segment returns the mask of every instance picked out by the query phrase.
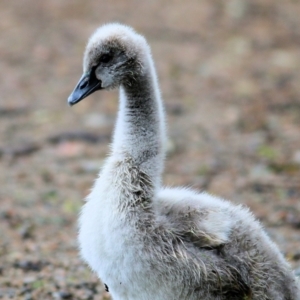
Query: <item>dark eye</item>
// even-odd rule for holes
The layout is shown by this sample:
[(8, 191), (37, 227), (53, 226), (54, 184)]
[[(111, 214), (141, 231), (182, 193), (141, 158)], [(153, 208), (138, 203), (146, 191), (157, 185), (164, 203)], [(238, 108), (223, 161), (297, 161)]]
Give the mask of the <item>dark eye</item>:
[(100, 57), (99, 61), (103, 63), (107, 63), (111, 60), (113, 56), (110, 54), (104, 54)]

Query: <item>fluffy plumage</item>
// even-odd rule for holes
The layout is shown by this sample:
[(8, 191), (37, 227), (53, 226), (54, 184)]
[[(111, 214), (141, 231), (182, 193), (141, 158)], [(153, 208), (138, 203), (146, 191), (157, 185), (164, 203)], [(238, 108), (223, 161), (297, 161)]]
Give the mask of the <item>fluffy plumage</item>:
[(120, 106), (110, 154), (81, 212), (79, 222), (79, 240), (81, 256), (108, 286), (114, 300), (139, 300), (226, 299), (293, 300), (300, 299), (299, 287), (291, 270), (276, 246), (268, 237), (260, 224), (246, 208), (234, 205), (229, 202), (204, 193), (199, 193), (183, 188), (162, 188), (161, 183), (161, 174), (163, 169), (165, 134), (164, 113), (155, 70), (149, 46), (144, 38), (129, 27), (118, 24), (109, 24), (99, 28), (89, 40), (84, 57), (84, 75), (69, 99), (69, 104), (75, 104), (88, 95), (98, 89), (120, 87)]

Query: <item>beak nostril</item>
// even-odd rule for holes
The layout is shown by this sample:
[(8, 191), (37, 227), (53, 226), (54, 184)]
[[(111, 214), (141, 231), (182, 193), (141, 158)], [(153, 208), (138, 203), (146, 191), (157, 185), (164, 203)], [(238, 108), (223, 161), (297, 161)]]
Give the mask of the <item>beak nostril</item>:
[(88, 78), (84, 78), (86, 79), (81, 83), (79, 87), (80, 89), (84, 89), (88, 84)]

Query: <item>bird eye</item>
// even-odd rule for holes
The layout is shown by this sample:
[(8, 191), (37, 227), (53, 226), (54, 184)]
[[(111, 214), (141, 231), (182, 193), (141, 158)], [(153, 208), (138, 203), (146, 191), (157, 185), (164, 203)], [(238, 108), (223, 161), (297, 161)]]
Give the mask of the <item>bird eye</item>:
[(99, 61), (103, 63), (107, 63), (108, 62), (112, 59), (112, 55), (110, 54), (104, 54), (100, 57)]

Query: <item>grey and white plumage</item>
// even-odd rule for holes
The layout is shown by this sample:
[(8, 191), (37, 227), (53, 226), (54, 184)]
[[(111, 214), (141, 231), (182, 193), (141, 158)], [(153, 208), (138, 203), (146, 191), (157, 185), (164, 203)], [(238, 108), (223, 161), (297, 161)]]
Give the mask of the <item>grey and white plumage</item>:
[(161, 183), (165, 152), (164, 147), (166, 138), (164, 112), (156, 74), (149, 46), (144, 38), (129, 27), (115, 23), (102, 26), (91, 37), (86, 48), (83, 67), (85, 73), (69, 98), (71, 106), (98, 89), (120, 88), (120, 105), (110, 154), (81, 212), (79, 220), (79, 240), (81, 256), (108, 286), (114, 300), (133, 300), (226, 299), (293, 300), (300, 299), (299, 286), (289, 266), (274, 243), (268, 237), (260, 224), (246, 208), (204, 193), (198, 193), (186, 188), (162, 188)]

